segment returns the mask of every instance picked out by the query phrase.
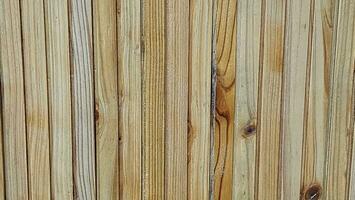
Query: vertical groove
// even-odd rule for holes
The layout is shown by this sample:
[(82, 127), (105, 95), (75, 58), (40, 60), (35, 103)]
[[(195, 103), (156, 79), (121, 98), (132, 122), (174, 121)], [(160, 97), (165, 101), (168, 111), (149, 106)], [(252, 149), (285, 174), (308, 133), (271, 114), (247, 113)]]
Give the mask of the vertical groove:
[[(4, 192), (3, 197), (4, 195), (4, 200), (7, 199), (6, 192), (6, 185), (5, 176), (6, 178), (5, 171), (6, 173), (5, 166), (6, 168), (5, 161), (5, 149), (4, 147), (5, 143), (4, 132), (4, 128), (3, 109), (3, 95), (4, 97), (3, 90), (3, 79), (2, 77), (3, 73), (3, 69), (2, 62), (0, 62), (0, 114), (1, 132), (1, 140), (2, 144), (1, 145), (2, 149), (0, 149), (0, 150), (2, 154), (2, 159), (0, 162), (2, 162), (3, 166), (3, 172), (2, 170), (3, 176), (3, 184)], [(2, 50), (0, 47), (0, 56), (1, 56)], [(1, 40), (0, 42), (0, 46), (1, 46)]]

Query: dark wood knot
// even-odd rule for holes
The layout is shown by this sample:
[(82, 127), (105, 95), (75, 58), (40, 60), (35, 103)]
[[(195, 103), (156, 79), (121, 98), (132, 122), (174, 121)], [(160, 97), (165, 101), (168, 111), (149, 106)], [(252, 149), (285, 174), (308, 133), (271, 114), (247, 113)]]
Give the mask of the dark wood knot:
[(250, 120), (247, 124), (243, 129), (244, 130), (243, 132), (243, 136), (245, 137), (249, 137), (255, 134), (257, 129), (256, 122), (256, 120)]
[(322, 190), (321, 186), (318, 184), (313, 184), (305, 188), (304, 193), (304, 198), (302, 199), (307, 200), (316, 200), (320, 199)]

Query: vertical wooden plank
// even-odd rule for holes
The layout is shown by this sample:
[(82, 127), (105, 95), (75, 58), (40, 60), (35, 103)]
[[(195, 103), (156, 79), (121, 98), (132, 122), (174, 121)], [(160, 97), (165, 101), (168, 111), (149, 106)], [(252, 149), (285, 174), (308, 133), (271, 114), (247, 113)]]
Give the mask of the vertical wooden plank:
[(210, 119), (211, 91), (212, 37), (212, 28), (213, 0), (190, 0), (190, 29), (189, 74), (189, 111), (188, 156), (188, 199), (209, 199), (209, 194), (210, 148)]
[(280, 142), (281, 138), (281, 115), (282, 101), (281, 97), (282, 93), (282, 82), (284, 46), (285, 9), (286, 0), (272, 0), (270, 1), (263, 1), (262, 10), (263, 10), (261, 35), (262, 41), (260, 41), (262, 48), (260, 57), (261, 67), (259, 86), (257, 141), (257, 162), (258, 168), (256, 179), (257, 183), (256, 199), (280, 199), (280, 189), (281, 187), (279, 178), (280, 164), (280, 152), (281, 146)]
[(26, 131), (25, 106), (23, 72), (23, 66), (21, 37), (21, 18), (19, 1), (7, 0), (0, 0), (0, 26), (1, 66), (2, 105), (4, 145), (5, 169), (6, 199), (28, 199), (27, 157), (26, 146)]
[(119, 49), (121, 49), (119, 59), (119, 103), (120, 111), (119, 115), (120, 145), (120, 188), (120, 199), (142, 199), (142, 173), (142, 159), (141, 157), (142, 147), (142, 86), (141, 43), (141, 11), (140, 0), (121, 0), (120, 8), (118, 11), (118, 23), (120, 24), (119, 41)]
[(117, 13), (116, 15), (117, 4), (115, 0), (93, 0), (94, 12), (94, 54), (95, 76), (95, 100), (96, 104), (95, 108), (96, 131), (97, 183), (97, 199), (119, 199), (119, 166), (118, 141), (119, 137), (118, 128), (118, 76), (117, 23)]
[(165, 113), (166, 119), (166, 154), (165, 159), (166, 165), (165, 180), (166, 194), (165, 199), (187, 199), (187, 133), (188, 129), (187, 125), (188, 113), (188, 70), (189, 36), (189, 0), (183, 0), (179, 1), (171, 0), (166, 1), (167, 16), (166, 31), (167, 42), (166, 57), (166, 109)]
[(327, 124), (328, 112), (330, 72), (331, 51), (333, 28), (333, 14), (334, 6), (331, 0), (315, 0), (314, 3), (313, 14), (311, 23), (313, 24), (312, 36), (309, 40), (311, 47), (310, 58), (309, 62), (310, 66), (308, 91), (306, 89), (306, 117), (303, 144), (302, 166), (301, 185), (302, 192), (304, 199), (307, 192), (313, 185), (318, 185), (322, 188), (324, 187), (325, 179), (326, 152), (327, 134)]
[(258, 82), (260, 62), (259, 60), (260, 42), (260, 34), (262, 10), (261, 8), (262, 0), (253, 0), (251, 1), (238, 1), (237, 20), (237, 36), (236, 81), (236, 107), (234, 145), (233, 181), (233, 199), (254, 199), (256, 184), (254, 180), (257, 166), (255, 166), (256, 156), (256, 136), (255, 136), (257, 124), (258, 92)]
[(51, 173), (52, 199), (73, 199), (72, 154), (71, 98), (70, 81), (70, 61), (69, 54), (68, 5), (66, 0), (53, 0), (51, 1), (45, 1), (45, 17), (47, 48), (46, 47), (47, 54), (48, 77), (49, 99), (49, 114), (50, 120), (51, 150)]
[(48, 111), (47, 74), (46, 55), (46, 44), (44, 18), (44, 6), (42, 0), (21, 0), (22, 21), (23, 41), (24, 75), (25, 79), (26, 111), (27, 144), (29, 188), (29, 198), (41, 200), (50, 199), (50, 158), (49, 160), (50, 149)]
[(299, 198), (301, 182), (301, 177), (302, 149), (303, 135), (304, 119), (306, 87), (309, 87), (306, 83), (309, 56), (310, 48), (308, 44), (309, 40), (310, 21), (311, 11), (313, 12), (313, 5), (311, 0), (300, 0), (298, 1), (288, 1), (286, 9), (286, 28), (285, 36), (283, 85), (282, 104), (282, 127), (281, 131), (282, 135), (282, 171), (280, 171), (282, 177), (281, 194), (281, 199), (293, 199), (298, 200)]
[(344, 199), (348, 198), (350, 169), (351, 141), (353, 130), (350, 130), (352, 125), (351, 118), (352, 111), (351, 107), (352, 101), (352, 87), (354, 75), (355, 45), (355, 1), (351, 0), (339, 0), (336, 5), (335, 18), (335, 31), (333, 45), (331, 69), (329, 112), (328, 125), (329, 141), (327, 144), (328, 155), (327, 153), (327, 178), (325, 190), (325, 199)]
[(216, 44), (217, 77), (216, 94), (216, 109), (215, 113), (216, 117), (216, 123), (214, 137), (214, 189), (214, 199), (232, 199), (233, 164), (233, 149), (235, 106), (235, 86), (236, 44), (236, 26), (237, 0), (217, 0), (216, 3), (217, 11), (216, 28), (216, 35), (217, 39)]
[(95, 170), (95, 163), (96, 159), (95, 150), (94, 106), (93, 59), (92, 30), (92, 0), (70, 0), (70, 34), (71, 58), (73, 113), (73, 151), (74, 191), (75, 198), (82, 199), (96, 199)]
[(143, 16), (142, 24), (143, 32), (143, 116), (143, 171), (144, 175), (143, 190), (144, 199), (162, 199), (164, 196), (164, 167), (165, 163), (164, 158), (164, 146), (165, 141), (164, 132), (165, 125), (164, 106), (164, 94), (165, 85), (164, 78), (166, 61), (165, 60), (165, 0), (147, 0), (142, 2)]

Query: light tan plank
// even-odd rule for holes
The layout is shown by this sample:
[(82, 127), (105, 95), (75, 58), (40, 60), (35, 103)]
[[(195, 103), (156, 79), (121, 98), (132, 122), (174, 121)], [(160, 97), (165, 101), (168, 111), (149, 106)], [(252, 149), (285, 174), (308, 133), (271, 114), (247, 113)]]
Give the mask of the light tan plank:
[(327, 148), (328, 152), (327, 157), (327, 179), (325, 189), (324, 199), (344, 199), (348, 198), (350, 169), (349, 170), (350, 163), (352, 130), (350, 130), (352, 125), (351, 118), (352, 111), (351, 107), (352, 99), (352, 87), (354, 75), (355, 45), (355, 1), (351, 0), (341, 0), (336, 3), (335, 20), (335, 31), (333, 45), (330, 81), (330, 93), (328, 127), (329, 140), (327, 144)]
[(166, 193), (165, 198), (178, 200), (183, 199), (187, 199), (187, 134), (188, 128), (187, 124), (188, 114), (188, 69), (189, 35), (189, 1), (185, 0), (178, 1), (172, 0), (168, 0), (166, 3), (167, 14), (166, 33), (167, 40), (166, 59), (166, 105), (166, 126), (165, 130), (166, 138), (166, 161), (165, 181)]
[(27, 140), (28, 167), (29, 191), (29, 198), (32, 199), (41, 200), (50, 199), (50, 158), (49, 160), (50, 149), (48, 111), (47, 74), (46, 55), (46, 46), (44, 14), (44, 6), (42, 0), (21, 0), (22, 22), (23, 44), (24, 69), (25, 74), (26, 116)]
[(325, 181), (325, 167), (327, 135), (327, 122), (328, 114), (330, 66), (331, 56), (331, 51), (333, 28), (333, 14), (334, 6), (330, 0), (325, 1), (321, 0), (314, 0), (314, 4), (311, 28), (312, 28), (312, 38), (309, 38), (309, 44), (312, 45), (310, 54), (311, 58), (309, 62), (311, 68), (309, 74), (308, 92), (306, 89), (306, 120), (303, 143), (303, 150), (301, 182), (301, 192), (304, 199), (308, 195), (312, 196), (310, 192), (314, 194), (311, 189), (317, 187), (321, 189), (318, 195), (322, 192)]
[(120, 145), (120, 187), (120, 195), (121, 199), (142, 199), (142, 191), (141, 184), (143, 180), (141, 175), (142, 165), (141, 157), (142, 145), (142, 89), (141, 84), (142, 80), (141, 55), (141, 20), (140, 16), (141, 9), (139, 0), (121, 0), (121, 4), (118, 13), (118, 17), (120, 26), (119, 39), (119, 60), (119, 101), (120, 111), (119, 115)]
[(234, 142), (233, 184), (233, 199), (254, 199), (256, 182), (255, 184), (255, 179), (256, 141), (257, 113), (258, 103), (257, 105), (258, 93), (259, 59), (260, 43), (261, 11), (262, 0), (253, 0), (251, 1), (238, 1), (237, 9), (237, 36), (236, 81), (236, 108)]
[(119, 160), (118, 147), (119, 143), (118, 122), (118, 72), (117, 27), (116, 0), (93, 0), (94, 12), (94, 51), (95, 73), (95, 100), (96, 104), (95, 108), (96, 132), (97, 181), (98, 199), (119, 199)]
[(20, 8), (19, 1), (7, 0), (0, 0), (0, 27), (1, 65), (2, 106), (4, 146), (6, 199), (12, 199), (23, 200), (28, 199), (27, 155), (26, 150), (26, 137), (25, 104), (23, 72), (22, 46), (21, 41), (21, 27)]
[(92, 7), (91, 0), (70, 0), (70, 30), (72, 75), (73, 121), (73, 151), (74, 188), (75, 198), (82, 199), (96, 199), (95, 168), (95, 135), (94, 120), (93, 67), (92, 23)]
[(313, 7), (311, 8), (312, 1), (308, 0), (300, 0), (298, 1), (290, 1), (287, 3), (286, 14), (286, 24), (284, 56), (284, 63), (282, 105), (282, 128), (281, 132), (283, 136), (282, 141), (282, 171), (280, 171), (282, 177), (281, 194), (281, 199), (297, 200), (299, 199), (301, 180), (302, 149), (303, 135), (304, 119), (306, 86), (307, 87), (306, 81), (309, 55), (310, 50), (308, 37), (312, 37), (309, 33), (311, 10), (313, 13)]
[(258, 145), (257, 149), (257, 162), (258, 168), (256, 181), (258, 181), (256, 199), (280, 199), (280, 191), (281, 187), (279, 179), (279, 174), (281, 167), (279, 164), (281, 144), (280, 145), (281, 135), (281, 109), (282, 81), (284, 49), (285, 5), (286, 1), (282, 0), (272, 0), (270, 1), (264, 1), (263, 9), (261, 37), (262, 37), (261, 46), (262, 46), (261, 69), (259, 88), (258, 114), (257, 141)]
[(164, 111), (164, 89), (165, 85), (164, 81), (165, 67), (165, 33), (164, 29), (165, 23), (165, 0), (147, 0), (142, 2), (143, 22), (142, 20), (143, 36), (143, 114), (143, 174), (144, 172), (143, 193), (144, 199), (162, 199), (164, 196), (164, 167), (165, 163), (164, 158), (164, 139), (165, 120)]
[(188, 148), (188, 199), (209, 199), (210, 145), (210, 137), (211, 131), (210, 127), (211, 99), (211, 75), (212, 35), (212, 22), (213, 4), (212, 0), (192, 0), (190, 3), (190, 52), (189, 63), (189, 119)]
[(69, 46), (68, 13), (68, 6), (67, 1), (57, 0), (53, 0), (51, 1), (45, 1), (45, 18), (47, 46), (48, 87), (49, 89), (49, 108), (51, 147), (51, 191), (53, 199), (73, 199), (72, 145), (71, 106), (70, 72)]
[(214, 138), (214, 195), (213, 193), (214, 199), (232, 199), (233, 164), (233, 149), (235, 106), (235, 86), (236, 45), (236, 24), (237, 0), (217, 0), (215, 7), (217, 8), (216, 31), (216, 52), (217, 74), (216, 97), (216, 109), (215, 114), (216, 118)]

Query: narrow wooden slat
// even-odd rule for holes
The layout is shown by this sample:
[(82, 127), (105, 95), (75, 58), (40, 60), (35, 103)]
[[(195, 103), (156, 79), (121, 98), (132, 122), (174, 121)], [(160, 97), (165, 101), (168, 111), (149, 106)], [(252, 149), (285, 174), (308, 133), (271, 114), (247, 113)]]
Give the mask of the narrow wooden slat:
[(282, 179), (281, 191), (282, 199), (298, 200), (301, 189), (301, 175), (302, 153), (302, 148), (303, 136), (304, 117), (306, 87), (308, 87), (306, 83), (309, 56), (308, 52), (311, 52), (308, 45), (310, 34), (309, 35), (311, 11), (313, 12), (312, 0), (300, 0), (298, 1), (289, 1), (287, 4), (286, 13), (286, 24), (284, 56), (284, 62), (282, 105), (282, 128), (281, 132), (283, 136), (282, 143), (282, 171), (278, 171), (281, 173)]
[(260, 41), (262, 48), (260, 61), (262, 66), (260, 74), (259, 89), (257, 139), (257, 162), (258, 168), (256, 180), (257, 184), (256, 199), (280, 199), (280, 187), (279, 172), (281, 168), (279, 164), (281, 144), (280, 145), (281, 135), (281, 114), (282, 102), (281, 98), (282, 92), (283, 54), (284, 44), (285, 12), (285, 0), (273, 0), (269, 1), (263, 1), (263, 9), (261, 37), (263, 41)]
[(213, 2), (212, 0), (190, 0), (190, 33), (189, 37), (190, 42), (189, 61), (189, 114), (188, 118), (189, 122), (188, 145), (188, 199), (209, 199), (209, 194), (210, 150), (210, 128), (211, 84), (211, 72), (212, 38), (212, 24)]
[(73, 112), (73, 151), (74, 190), (75, 198), (82, 199), (96, 199), (95, 170), (95, 139), (94, 116), (94, 107), (93, 60), (92, 29), (92, 7), (91, 0), (70, 0), (70, 30), (71, 54), (72, 86), (72, 92), (73, 104), (72, 108)]
[(19, 1), (7, 0), (0, 0), (0, 23), (1, 67), (2, 104), (4, 146), (5, 166), (6, 199), (28, 199), (27, 157), (26, 146), (25, 100), (24, 91), (23, 70), (23, 66), (21, 36), (21, 18)]
[(95, 76), (95, 103), (96, 136), (97, 184), (97, 199), (119, 199), (119, 156), (118, 147), (119, 143), (118, 122), (118, 70), (117, 27), (116, 0), (93, 0), (94, 14), (94, 54)]
[(165, 143), (164, 130), (165, 126), (164, 105), (165, 96), (164, 89), (165, 85), (164, 81), (165, 67), (166, 62), (165, 59), (165, 4), (165, 0), (146, 0), (142, 2), (142, 10), (143, 46), (143, 118), (143, 171), (144, 175), (143, 184), (143, 191), (144, 199), (162, 199), (164, 196), (164, 167), (165, 163), (164, 158), (164, 141)]
[(24, 74), (25, 78), (26, 110), (27, 145), (28, 162), (29, 196), (30, 199), (43, 200), (50, 200), (50, 161), (49, 157), (50, 153), (50, 149), (48, 111), (47, 75), (46, 54), (46, 46), (44, 14), (44, 9), (43, 0), (26, 0), (21, 1), (22, 21), (23, 42)]
[(45, 1), (46, 44), (48, 75), (50, 132), (51, 160), (51, 194), (53, 199), (73, 199), (72, 147), (71, 104), (70, 71), (69, 47), (68, 12), (68, 6), (67, 1), (59, 0), (52, 0), (50, 1)]
[(306, 102), (306, 120), (303, 144), (303, 150), (301, 184), (303, 196), (307, 190), (307, 189), (317, 184), (322, 188), (325, 182), (325, 167), (327, 135), (327, 120), (328, 114), (330, 66), (331, 56), (331, 51), (333, 28), (333, 14), (334, 6), (331, 1), (315, 0), (312, 21), (313, 25), (312, 38), (310, 38), (311, 50), (309, 81), (308, 92)]
[(253, 0), (251, 1), (238, 1), (237, 9), (237, 36), (236, 81), (236, 113), (235, 120), (234, 149), (233, 178), (233, 199), (254, 199), (256, 182), (253, 180), (255, 179), (256, 141), (257, 112), (258, 104), (257, 106), (258, 93), (259, 59), (261, 18), (262, 12), (261, 8), (262, 2), (261, 0)]
[(233, 166), (233, 151), (234, 147), (233, 142), (234, 135), (235, 99), (235, 94), (236, 90), (235, 86), (236, 44), (236, 24), (237, 0), (218, 0), (216, 5), (217, 9), (216, 30), (217, 36), (216, 46), (217, 74), (216, 97), (216, 109), (215, 113), (216, 117), (216, 122), (214, 138), (214, 190), (214, 199), (224, 199), (228, 200), (232, 198)]
[(327, 153), (327, 165), (325, 193), (324, 199), (344, 199), (348, 198), (350, 169), (349, 170), (350, 163), (349, 159), (351, 155), (351, 141), (353, 130), (350, 130), (352, 125), (351, 119), (352, 109), (351, 110), (352, 100), (352, 87), (354, 75), (355, 45), (355, 2), (352, 0), (339, 0), (336, 5), (335, 18), (335, 31), (333, 45), (331, 69), (329, 110), (328, 127), (329, 141), (327, 144), (328, 155)]
[(141, 84), (142, 80), (141, 55), (141, 11), (140, 0), (122, 0), (118, 12), (118, 24), (120, 25), (119, 40), (119, 63), (119, 101), (120, 111), (119, 115), (120, 145), (120, 186), (120, 199), (142, 199), (142, 191), (141, 186), (143, 181), (141, 172), (142, 168), (141, 154), (142, 150), (142, 89)]
[(167, 16), (166, 29), (167, 44), (166, 55), (166, 102), (166, 120), (166, 125), (165, 129), (166, 139), (166, 157), (165, 182), (166, 192), (165, 199), (174, 199), (178, 200), (183, 199), (187, 199), (187, 133), (188, 129), (187, 125), (188, 113), (188, 69), (189, 35), (189, 0), (183, 0), (177, 1), (173, 0), (168, 0), (166, 3)]

